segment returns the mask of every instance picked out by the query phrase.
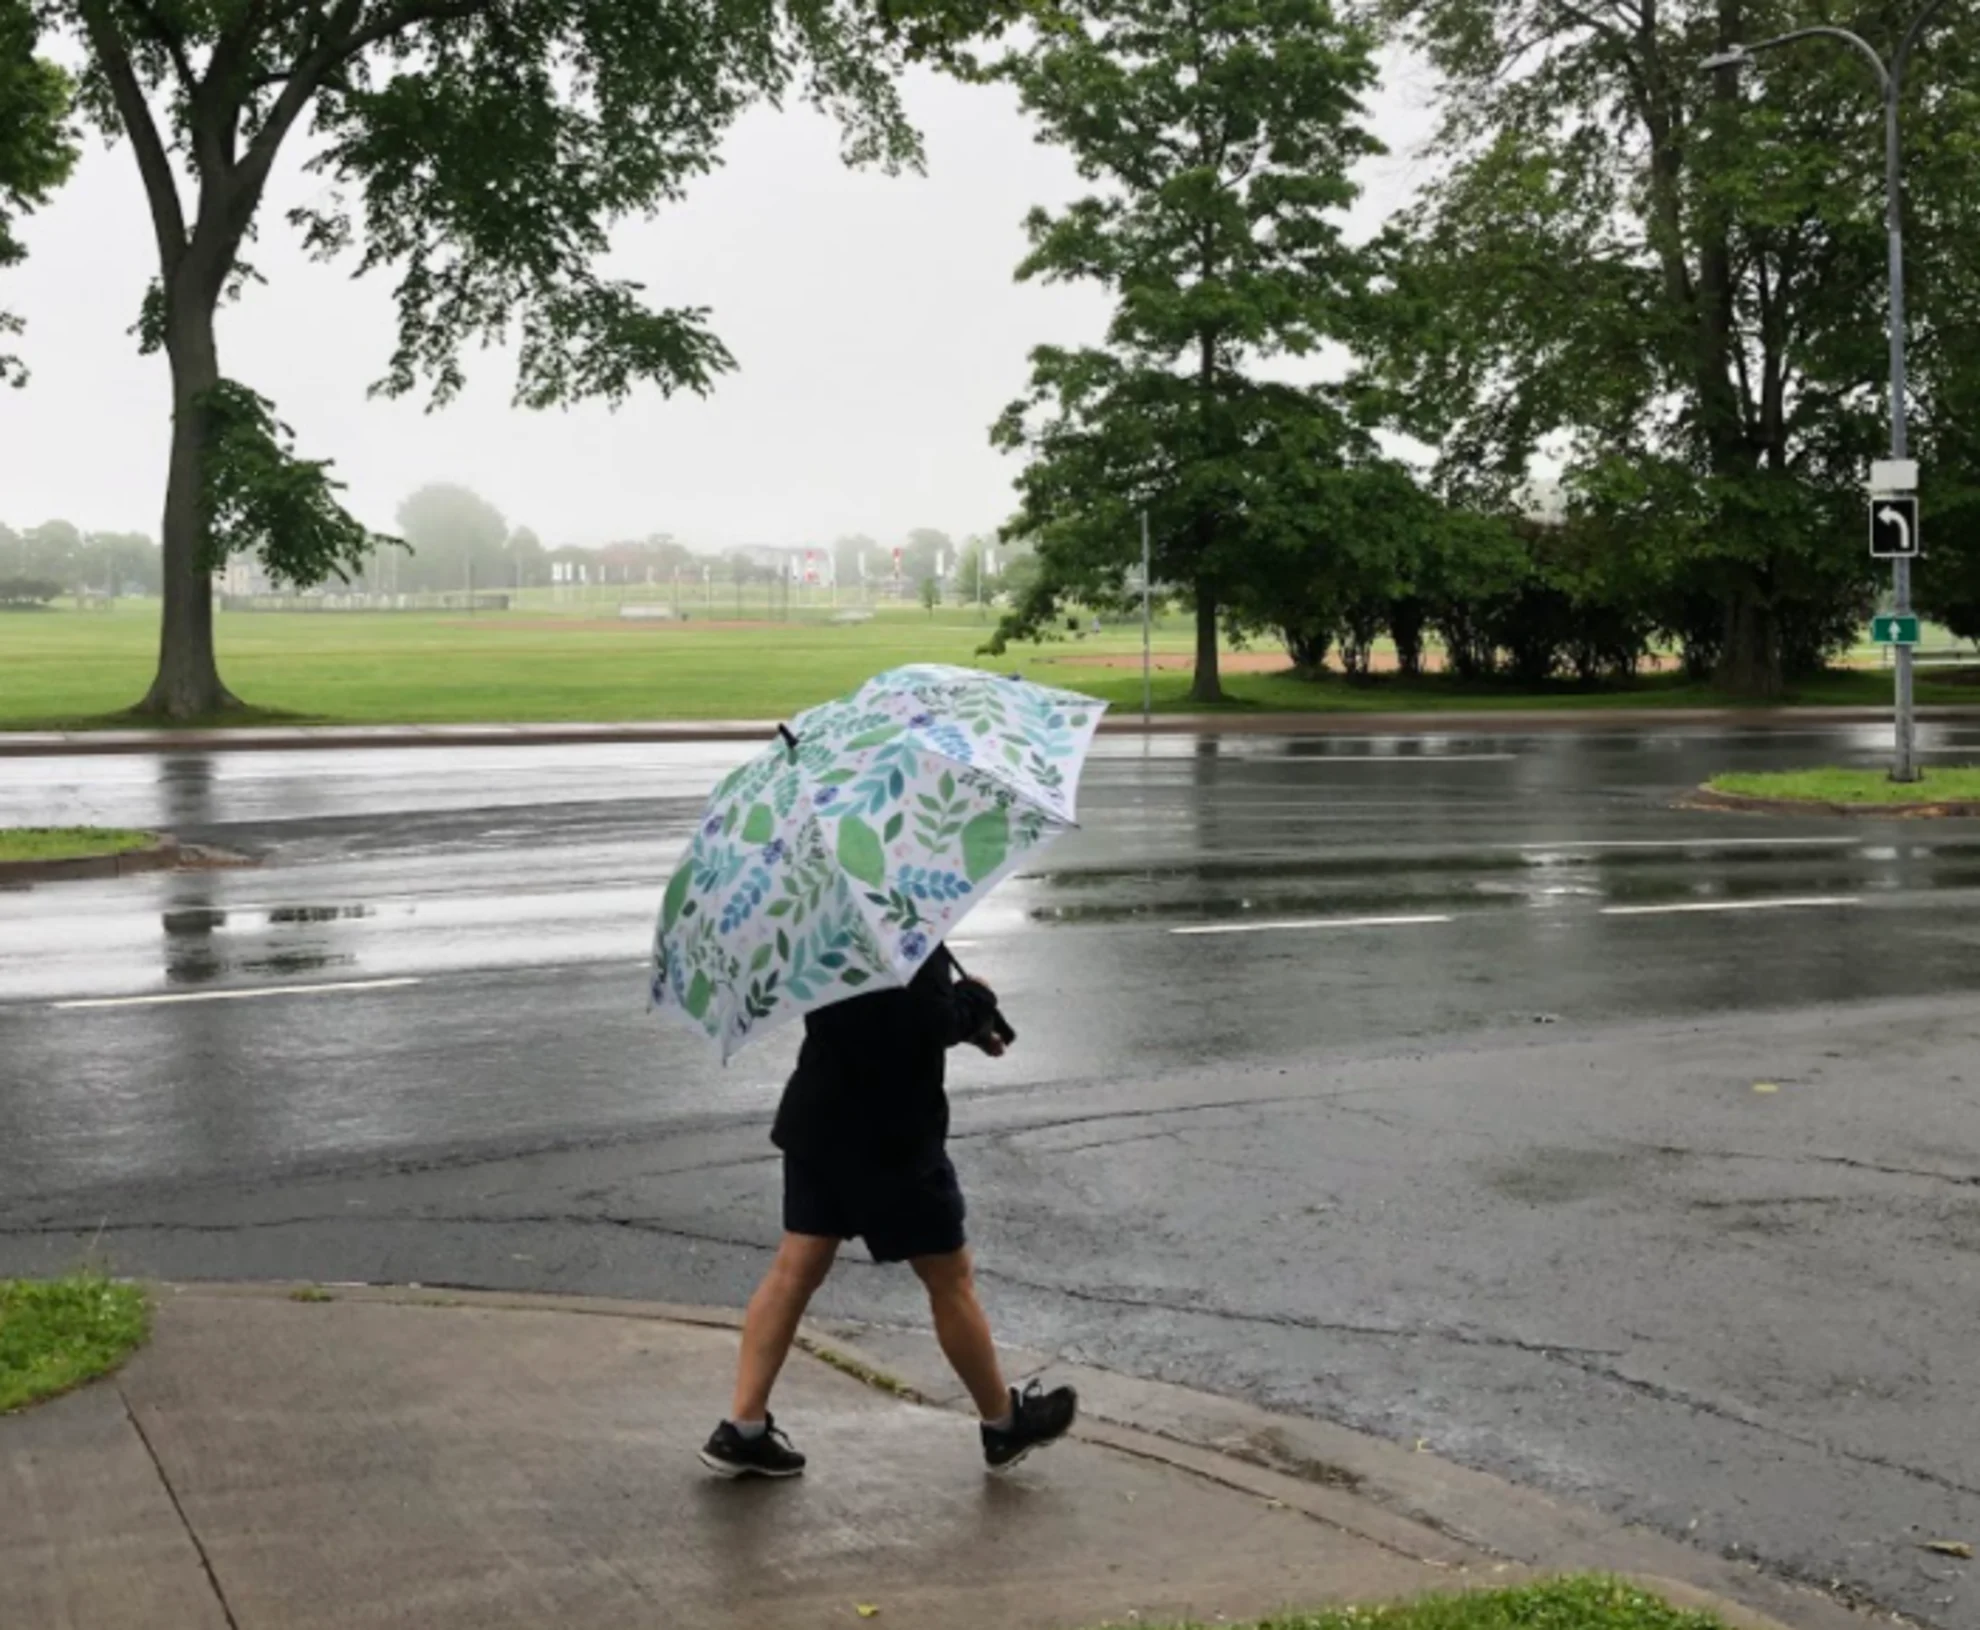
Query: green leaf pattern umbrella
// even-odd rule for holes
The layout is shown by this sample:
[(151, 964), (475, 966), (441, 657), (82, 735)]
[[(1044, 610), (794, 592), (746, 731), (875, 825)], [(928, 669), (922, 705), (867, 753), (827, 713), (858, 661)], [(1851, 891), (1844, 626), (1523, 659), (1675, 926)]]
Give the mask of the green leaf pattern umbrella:
[(1105, 706), (1087, 697), (969, 668), (919, 665), (884, 672), (852, 694), (799, 715), (778, 742), (719, 784), (665, 896), (653, 948), (651, 999), (664, 1011), (683, 1015), (718, 1045), (724, 1059), (772, 1024), (873, 989), (903, 985), (971, 908), (1033, 852), (1074, 825), (1079, 774)]

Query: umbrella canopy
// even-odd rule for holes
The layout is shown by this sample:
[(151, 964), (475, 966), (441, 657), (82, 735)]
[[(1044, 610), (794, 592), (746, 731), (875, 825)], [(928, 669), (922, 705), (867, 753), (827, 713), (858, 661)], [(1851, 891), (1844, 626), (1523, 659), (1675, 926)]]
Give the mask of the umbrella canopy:
[(1076, 824), (1077, 783), (1105, 705), (1084, 696), (971, 669), (918, 664), (882, 673), (848, 696), (813, 708), (780, 729), (778, 740), (716, 787), (688, 851), (666, 890), (653, 948), (651, 998), (662, 1011), (683, 1016), (717, 1043), (724, 1058), (779, 1021), (876, 989), (905, 985), (935, 948), (991, 889), (1033, 852)]

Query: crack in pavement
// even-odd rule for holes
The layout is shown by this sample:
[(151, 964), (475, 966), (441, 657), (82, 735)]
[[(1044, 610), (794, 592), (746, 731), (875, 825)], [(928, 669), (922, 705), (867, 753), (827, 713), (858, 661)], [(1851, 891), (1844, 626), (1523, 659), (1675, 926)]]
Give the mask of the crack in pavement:
[(1288, 1315), (1263, 1314), (1053, 1285), (997, 1270), (979, 1268), (978, 1277), (1012, 1284), (1041, 1293), (1089, 1303), (1250, 1324), (1378, 1339), (1435, 1340), (1462, 1346), (1514, 1350), (1568, 1365), (1584, 1373), (1643, 1395), (1823, 1453), (1884, 1470), (1954, 1493), (1980, 1496), (1980, 1489), (1927, 1469), (1802, 1434), (1662, 1383), (1641, 1380), (1596, 1359), (1622, 1357), (1621, 1350), (1577, 1346), (1430, 1327), (1387, 1327)]
[(1310, 1316), (1256, 1312), (1064, 1286), (1031, 1280), (1003, 1269), (977, 1267), (977, 1276), (1077, 1301), (1144, 1311), (1192, 1315), (1228, 1322), (1392, 1340), (1437, 1340), (1461, 1346), (1517, 1350), (1544, 1357), (1579, 1355), (1594, 1357), (1621, 1357), (1621, 1349), (1580, 1347), (1431, 1326), (1389, 1326), (1325, 1320)]
[(1718, 1150), (1675, 1144), (1642, 1145), (1655, 1154), (1703, 1159), (1738, 1160), (1794, 1165), (1829, 1165), (1881, 1175), (1926, 1179), (1961, 1187), (1980, 1187), (1980, 1173), (1961, 1173), (1930, 1169), (1887, 1165), (1843, 1155), (1829, 1154), (1783, 1154), (1766, 1151)]
[(239, 1622), (226, 1595), (207, 1549), (191, 1520), (157, 1449), (140, 1421), (123, 1385), (118, 1383), (115, 1389), (129, 1425), (148, 1456), (161, 1486), (198, 1559), (210, 1589), (229, 1629), (240, 1630)]
[(1706, 1399), (1667, 1384), (1641, 1379), (1609, 1366), (1585, 1362), (1567, 1349), (1551, 1355), (1591, 1376), (1614, 1383), (1640, 1395), (1671, 1404), (1854, 1463), (1876, 1467), (1957, 1494), (1980, 1497), (1980, 1488), (1929, 1470), (1866, 1451), (1861, 1451), (1761, 1420), (1734, 1407)]

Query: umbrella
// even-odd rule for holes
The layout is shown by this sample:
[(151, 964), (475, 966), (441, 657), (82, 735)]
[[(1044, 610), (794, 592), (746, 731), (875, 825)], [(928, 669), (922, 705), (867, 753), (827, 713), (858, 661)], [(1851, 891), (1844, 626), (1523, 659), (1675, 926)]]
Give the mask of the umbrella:
[(653, 947), (651, 994), (657, 1008), (686, 1018), (719, 1046), (723, 1059), (777, 1022), (872, 990), (903, 986), (963, 917), (1027, 856), (1075, 825), (1079, 774), (1105, 704), (1016, 678), (937, 664), (885, 671), (846, 697), (815, 707), (780, 728), (776, 741), (717, 786), (664, 897)]

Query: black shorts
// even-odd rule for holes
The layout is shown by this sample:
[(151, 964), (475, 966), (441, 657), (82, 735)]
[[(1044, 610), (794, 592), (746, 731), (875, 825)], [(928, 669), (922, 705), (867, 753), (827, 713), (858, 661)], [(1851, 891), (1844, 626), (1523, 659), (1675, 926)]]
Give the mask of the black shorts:
[(875, 1262), (888, 1263), (951, 1254), (964, 1248), (966, 1207), (954, 1167), (946, 1154), (909, 1168), (842, 1167), (786, 1154), (784, 1162), (784, 1229), (790, 1233), (843, 1240), (863, 1238)]

